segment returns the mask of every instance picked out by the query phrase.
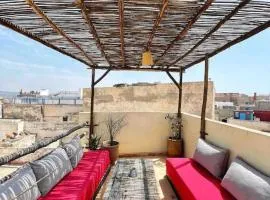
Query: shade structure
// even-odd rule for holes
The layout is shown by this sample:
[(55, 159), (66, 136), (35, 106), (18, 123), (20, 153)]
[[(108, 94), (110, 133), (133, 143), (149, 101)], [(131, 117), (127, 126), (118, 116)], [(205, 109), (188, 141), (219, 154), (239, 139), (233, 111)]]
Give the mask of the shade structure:
[[(125, 70), (175, 71), (179, 71), (179, 67), (186, 68), (204, 60), (206, 53), (210, 57), (231, 46), (269, 27), (270, 23), (270, 2), (266, 0), (205, 0), (201, 1), (191, 0), (176, 1), (158, 0), (108, 0), (104, 1), (94, 0), (63, 0), (59, 1), (49, 0), (1, 0), (0, 5), (0, 23), (10, 28), (80, 61), (93, 68), (100, 69)], [(155, 63), (150, 66), (141, 66), (141, 56), (145, 49), (150, 49)]]

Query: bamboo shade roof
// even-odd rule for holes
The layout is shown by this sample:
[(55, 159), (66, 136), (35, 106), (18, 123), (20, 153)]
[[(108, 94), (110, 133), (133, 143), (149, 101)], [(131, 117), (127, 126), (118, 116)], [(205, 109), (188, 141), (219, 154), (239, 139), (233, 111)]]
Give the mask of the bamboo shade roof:
[[(204, 60), (206, 56), (210, 57), (264, 30), (270, 26), (270, 0), (264, 0), (138, 0), (58, 0), (0, 0), (0, 24), (12, 29), (45, 45), (82, 62), (92, 68), (100, 69), (123, 70), (177, 71), (181, 68), (185, 69)], [(147, 50), (151, 50), (154, 60), (154, 66), (141, 66), (142, 53)]]

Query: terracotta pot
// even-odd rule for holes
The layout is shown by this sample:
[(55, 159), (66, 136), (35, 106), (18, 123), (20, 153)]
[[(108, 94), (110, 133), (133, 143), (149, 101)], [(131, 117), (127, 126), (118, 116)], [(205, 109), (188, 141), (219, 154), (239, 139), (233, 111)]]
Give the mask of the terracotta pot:
[(168, 138), (167, 145), (167, 156), (170, 157), (178, 157), (182, 156), (183, 142), (183, 140), (182, 139), (178, 139)]
[(103, 148), (109, 151), (110, 155), (111, 164), (114, 165), (117, 160), (119, 157), (119, 143), (117, 141), (113, 141), (113, 145), (111, 147), (110, 142), (111, 141), (104, 141), (103, 144)]

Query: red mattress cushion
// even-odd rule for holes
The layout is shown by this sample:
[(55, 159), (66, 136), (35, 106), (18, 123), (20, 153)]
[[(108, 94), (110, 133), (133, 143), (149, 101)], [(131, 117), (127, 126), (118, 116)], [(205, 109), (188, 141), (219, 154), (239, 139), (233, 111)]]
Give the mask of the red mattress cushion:
[(105, 174), (110, 164), (109, 152), (104, 150), (100, 150), (96, 151), (91, 151), (85, 152), (81, 160), (75, 169), (62, 179), (48, 194), (44, 197), (39, 198), (39, 200), (83, 200), (88, 200), (92, 198), (102, 178)]
[(229, 200), (234, 199), (226, 190), (221, 187), (220, 183), (221, 181), (212, 175), (205, 169), (192, 159), (188, 158), (168, 158), (166, 161), (166, 169), (167, 175), (173, 184), (178, 194), (182, 199), (187, 200)]

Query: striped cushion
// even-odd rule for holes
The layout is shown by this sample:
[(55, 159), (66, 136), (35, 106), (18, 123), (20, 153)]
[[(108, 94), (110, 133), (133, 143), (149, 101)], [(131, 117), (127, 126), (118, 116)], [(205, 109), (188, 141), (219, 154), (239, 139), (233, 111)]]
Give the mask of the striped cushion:
[(78, 136), (76, 136), (68, 143), (64, 145), (63, 146), (70, 160), (72, 167), (75, 168), (77, 166), (83, 155), (83, 149), (80, 143), (80, 137)]
[(38, 183), (38, 186), (42, 196), (44, 196), (67, 174), (71, 171), (72, 171), (72, 167), (69, 159), (64, 149), (60, 148), (57, 148), (51, 153), (36, 161), (30, 163), (31, 166), (37, 179), (38, 180), (39, 180), (44, 177), (46, 177)]
[(8, 200), (13, 199), (16, 197), (20, 200), (35, 200), (39, 198), (40, 196), (40, 192), (36, 183), (36, 178), (30, 166), (26, 165), (21, 168), (20, 168), (14, 173), (13, 174), (12, 178), (11, 178), (0, 185), (0, 200)]

